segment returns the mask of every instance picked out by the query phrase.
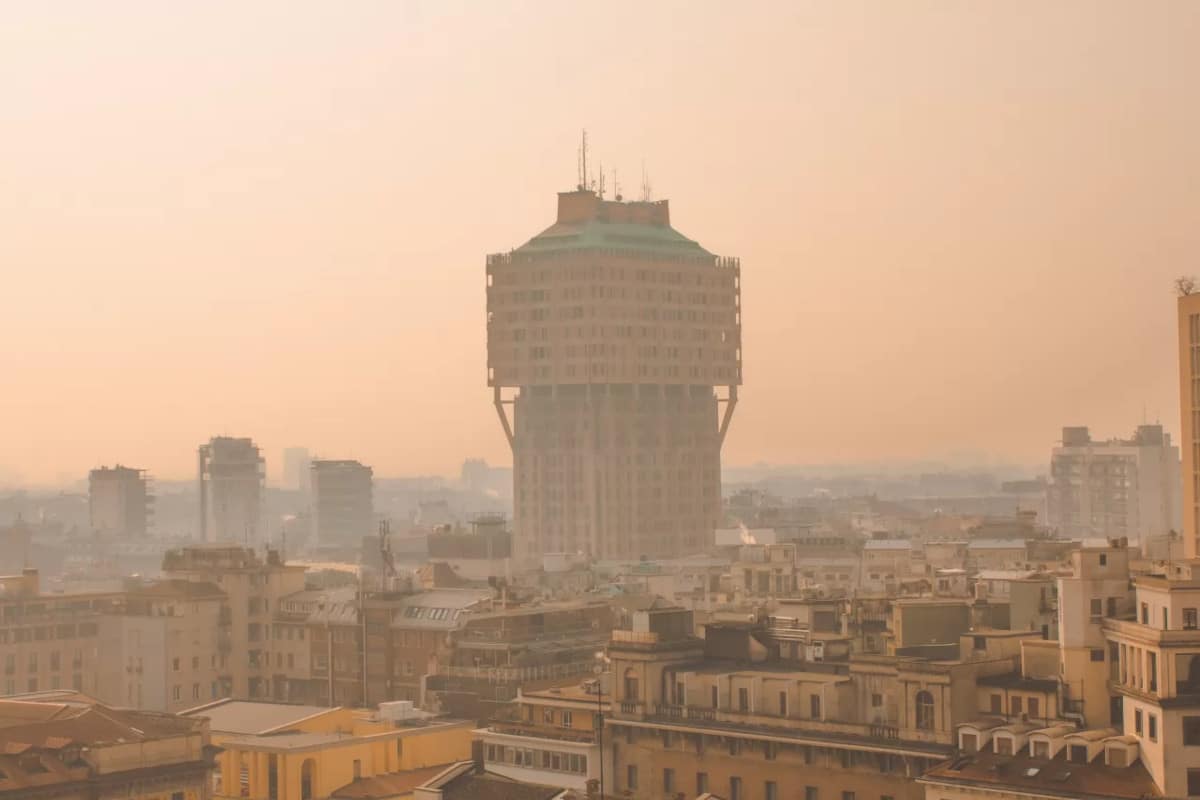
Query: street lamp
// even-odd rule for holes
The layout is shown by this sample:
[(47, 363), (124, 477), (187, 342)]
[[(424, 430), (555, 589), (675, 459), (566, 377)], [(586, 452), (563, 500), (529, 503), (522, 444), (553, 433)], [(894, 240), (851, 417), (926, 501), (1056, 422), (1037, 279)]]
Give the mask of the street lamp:
[(594, 670), (597, 677), (596, 682), (597, 708), (595, 727), (599, 752), (599, 800), (604, 800), (604, 766), (603, 727), (604, 723), (602, 702), (603, 692), (602, 678), (609, 660), (604, 651), (599, 651), (594, 654), (595, 665)]

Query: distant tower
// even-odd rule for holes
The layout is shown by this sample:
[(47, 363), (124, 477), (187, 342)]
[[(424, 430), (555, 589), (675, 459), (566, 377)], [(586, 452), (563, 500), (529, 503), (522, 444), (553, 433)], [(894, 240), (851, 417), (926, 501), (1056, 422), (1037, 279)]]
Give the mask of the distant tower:
[(557, 222), (516, 250), (487, 257), (488, 378), (514, 460), (514, 556), (522, 567), (538, 566), (544, 553), (582, 552), (606, 560), (672, 556), (701, 550), (711, 544), (721, 511), (720, 452), (741, 384), (740, 269), (738, 259), (717, 257), (670, 227), (668, 201), (608, 202), (589, 189), (582, 166), (578, 190), (558, 194)]
[(149, 489), (150, 481), (145, 471), (118, 465), (111, 467), (101, 467), (89, 471), (89, 502), (90, 524), (93, 532), (101, 532), (125, 536), (145, 536), (151, 527), (153, 498)]
[(302, 447), (291, 447), (283, 450), (283, 488), (293, 491), (299, 491), (307, 494), (310, 489), (310, 469), (312, 462), (309, 451)]
[(267, 533), (263, 524), (264, 461), (257, 446), (248, 438), (215, 437), (198, 449), (198, 478), (200, 502), (200, 540), (212, 542), (234, 542), (255, 545), (265, 541)]
[(375, 530), (373, 504), (373, 470), (354, 460), (314, 460), (311, 466), (311, 484), (312, 490), (315, 540), (317, 544), (360, 544), (363, 538), (372, 534)]

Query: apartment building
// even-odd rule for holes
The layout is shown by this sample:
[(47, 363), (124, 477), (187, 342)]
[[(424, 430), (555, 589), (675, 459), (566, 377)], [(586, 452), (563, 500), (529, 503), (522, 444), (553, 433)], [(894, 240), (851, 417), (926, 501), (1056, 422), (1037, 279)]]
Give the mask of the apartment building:
[(1133, 435), (1126, 439), (1093, 440), (1087, 427), (1063, 427), (1061, 445), (1052, 450), (1047, 492), (1048, 522), (1062, 538), (1127, 538), (1144, 546), (1153, 541), (1160, 541), (1172, 530), (1178, 531), (1182, 522), (1180, 451), (1160, 424), (1144, 424), (1137, 427)]
[(130, 468), (119, 465), (112, 467), (100, 467), (89, 471), (89, 515), (92, 532), (124, 537), (144, 537), (150, 529), (153, 518), (153, 497), (150, 491), (150, 481), (145, 470)]
[(314, 542), (319, 545), (359, 545), (363, 538), (374, 532), (373, 473), (372, 468), (353, 460), (318, 460), (311, 461), (310, 480), (313, 508), (312, 512)]
[(766, 629), (749, 626), (708, 626), (704, 640), (693, 637), (691, 613), (677, 608), (639, 612), (630, 630), (615, 630), (609, 649), (615, 687), (611, 716), (606, 720), (605, 772), (613, 776), (612, 792), (643, 796), (714, 794), (732, 800), (805, 797), (809, 800), (849, 800), (853, 798), (919, 798), (924, 794), (914, 779), (955, 752), (954, 727), (971, 712), (955, 700), (973, 691), (977, 677), (1012, 672), (1018, 656), (1011, 653), (985, 653), (973, 659), (931, 661), (882, 655), (864, 655), (820, 662), (780, 657), (779, 641)]
[(524, 782), (587, 791), (590, 785), (597, 791), (603, 788), (601, 749), (602, 743), (602, 721), (609, 711), (609, 694), (602, 691), (600, 679), (591, 679), (535, 690), (519, 691), (510, 713), (492, 719), (487, 726), (475, 731), (485, 768), (496, 774)]
[(272, 623), (281, 599), (304, 589), (304, 566), (284, 564), (279, 552), (268, 548), (261, 555), (253, 548), (230, 544), (199, 544), (168, 551), (163, 558), (163, 573), (166, 578), (213, 584), (225, 595), (218, 626), (217, 664), (219, 672), (217, 696), (244, 699), (268, 699), (273, 696)]
[(227, 596), (212, 582), (185, 581), (176, 579), (132, 586), (123, 592), (119, 611), (101, 616), (96, 696), (108, 703), (155, 711), (178, 712), (221, 695), (219, 655), (222, 635), (220, 620)]
[(51, 689), (70, 689), (91, 693), (98, 691), (101, 668), (101, 624), (106, 615), (118, 612), (122, 604), (120, 593), (52, 594), (42, 591), (38, 570), (26, 569), (20, 575), (0, 576), (0, 694), (5, 696)]
[(263, 494), (265, 482), (265, 462), (258, 448), (251, 439), (220, 436), (199, 447), (197, 453), (197, 472), (200, 522), (199, 539), (204, 542), (240, 542), (255, 545), (267, 542), (267, 532), (263, 515)]

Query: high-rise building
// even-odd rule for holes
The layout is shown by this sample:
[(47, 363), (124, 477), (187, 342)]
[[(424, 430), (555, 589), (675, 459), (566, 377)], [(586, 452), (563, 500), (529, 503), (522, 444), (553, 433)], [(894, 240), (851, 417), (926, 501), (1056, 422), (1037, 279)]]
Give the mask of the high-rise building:
[(153, 498), (149, 489), (149, 478), (144, 470), (125, 467), (118, 464), (113, 467), (99, 467), (89, 472), (89, 499), (90, 523), (93, 531), (115, 534), (122, 536), (144, 536), (149, 530), (152, 517)]
[(314, 460), (311, 465), (311, 484), (313, 496), (313, 517), (315, 540), (319, 544), (359, 544), (363, 537), (371, 534), (374, 526), (372, 469), (355, 460)]
[(1053, 449), (1047, 491), (1048, 523), (1063, 538), (1099, 537), (1128, 539), (1156, 551), (1165, 546), (1169, 532), (1179, 528), (1181, 512), (1179, 448), (1173, 445), (1161, 425), (1139, 425), (1133, 436), (1127, 439), (1093, 440), (1087, 427), (1063, 427), (1061, 445)]
[(283, 450), (283, 488), (306, 493), (310, 490), (310, 472), (312, 461), (309, 451), (302, 447), (290, 447)]
[(660, 557), (698, 551), (711, 543), (720, 513), (720, 451), (741, 384), (740, 267), (738, 259), (718, 257), (671, 228), (667, 201), (607, 201), (598, 193), (582, 188), (559, 194), (557, 222), (516, 250), (487, 257), (488, 379), (513, 454), (515, 557), (522, 566), (538, 565), (545, 553), (584, 553), (600, 558)]
[(1183, 510), (1183, 527), (1184, 551), (1187, 558), (1200, 558), (1200, 293), (1181, 294), (1178, 300), (1178, 334), (1181, 410), (1180, 446), (1182, 455)]
[(257, 446), (248, 438), (215, 437), (198, 449), (198, 473), (200, 508), (200, 540), (211, 542), (234, 541), (254, 544), (266, 540), (262, 511), (264, 478), (264, 461)]

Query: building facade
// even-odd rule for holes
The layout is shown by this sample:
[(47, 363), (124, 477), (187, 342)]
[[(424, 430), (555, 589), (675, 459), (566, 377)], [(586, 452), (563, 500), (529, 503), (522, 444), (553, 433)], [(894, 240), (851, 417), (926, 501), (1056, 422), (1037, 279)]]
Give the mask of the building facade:
[[(720, 518), (720, 450), (741, 382), (740, 265), (736, 259), (717, 257), (671, 228), (667, 202), (612, 202), (584, 188), (559, 194), (557, 222), (514, 252), (487, 257), (488, 379), (514, 459), (515, 558), (525, 567), (536, 567), (545, 553), (584, 553), (603, 559), (673, 556), (709, 547)], [(716, 387), (725, 387), (726, 396), (719, 400)]]
[(313, 534), (317, 545), (340, 544), (359, 544), (363, 538), (371, 534), (374, 528), (373, 485), (373, 470), (355, 460), (315, 460), (311, 462), (310, 479), (313, 507)]
[(247, 544), (257, 544), (267, 539), (263, 516), (263, 491), (265, 479), (264, 461), (258, 447), (248, 438), (215, 437), (198, 449), (198, 485), (200, 509), (200, 540), (208, 542), (241, 542)]
[(1178, 531), (1182, 521), (1182, 511), (1179, 449), (1160, 425), (1140, 425), (1129, 439), (1093, 440), (1087, 427), (1063, 428), (1061, 445), (1052, 451), (1047, 498), (1049, 524), (1063, 538), (1126, 538), (1145, 547), (1164, 540), (1170, 531)]
[(91, 470), (89, 474), (89, 513), (92, 532), (122, 536), (145, 536), (150, 529), (153, 516), (153, 498), (149, 490), (149, 479), (145, 471), (117, 465), (113, 467), (102, 467)]

